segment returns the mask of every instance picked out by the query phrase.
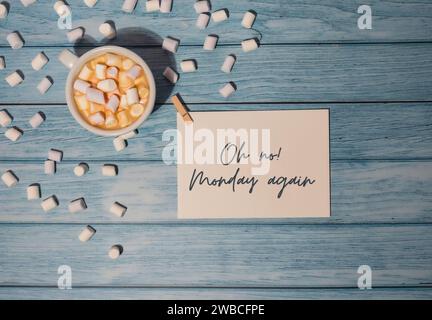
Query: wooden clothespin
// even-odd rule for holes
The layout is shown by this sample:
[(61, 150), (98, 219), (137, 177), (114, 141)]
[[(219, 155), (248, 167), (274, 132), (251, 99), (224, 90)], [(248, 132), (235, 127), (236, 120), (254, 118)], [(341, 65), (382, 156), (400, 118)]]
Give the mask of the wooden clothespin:
[(172, 102), (184, 121), (187, 122), (193, 122), (193, 119), (192, 119), (184, 102), (179, 93), (178, 93), (172, 96)]

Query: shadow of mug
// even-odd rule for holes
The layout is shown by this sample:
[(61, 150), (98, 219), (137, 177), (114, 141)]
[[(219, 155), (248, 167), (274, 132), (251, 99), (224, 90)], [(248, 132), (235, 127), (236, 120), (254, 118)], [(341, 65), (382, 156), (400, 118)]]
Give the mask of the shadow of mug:
[(153, 74), (157, 92), (156, 97), (156, 101), (153, 112), (154, 112), (163, 104), (167, 101), (173, 91), (174, 85), (165, 79), (162, 74), (164, 69), (169, 66), (176, 71), (176, 61), (172, 53), (162, 49), (162, 43), (163, 39), (158, 35), (152, 31), (142, 28), (135, 27), (131, 28), (124, 28), (117, 31), (117, 36), (113, 39), (103, 39), (99, 42), (90, 36), (86, 35), (74, 44), (75, 55), (80, 56), (95, 47), (107, 45), (113, 45), (126, 47), (137, 54), (147, 63)]

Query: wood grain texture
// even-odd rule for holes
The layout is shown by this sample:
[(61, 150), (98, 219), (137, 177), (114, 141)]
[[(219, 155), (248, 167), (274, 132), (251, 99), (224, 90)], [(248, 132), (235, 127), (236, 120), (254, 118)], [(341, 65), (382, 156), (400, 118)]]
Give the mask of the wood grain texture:
[[(394, 159), (403, 160), (432, 158), (432, 103), (376, 104), (293, 104), (281, 104), (238, 104), (209, 105), (199, 104), (189, 106), (192, 111), (237, 110), (264, 110), (289, 109), (330, 108), (330, 132), (331, 156), (332, 160), (347, 159)], [(22, 105), (4, 106), (14, 117), (13, 124), (24, 130), (24, 136), (17, 142), (11, 142), (2, 135), (7, 128), (0, 128), (0, 160), (45, 160), (49, 148), (58, 148), (64, 151), (64, 159), (72, 161), (97, 160), (113, 161), (118, 160), (161, 160), (163, 150), (169, 142), (161, 140), (165, 130), (176, 129), (176, 114), (173, 105), (160, 105), (140, 129), (140, 134), (135, 138), (129, 140), (129, 147), (120, 153), (114, 150), (111, 138), (97, 136), (85, 130), (72, 118), (66, 105)], [(43, 111), (47, 119), (41, 127), (32, 130), (28, 122), (32, 115), (39, 111)]]
[[(377, 287), (386, 286), (430, 286), (432, 274), (432, 225), (404, 226), (354, 226), (227, 225), (223, 227), (210, 225), (93, 225), (97, 232), (90, 242), (82, 243), (76, 238), (85, 224), (69, 225), (24, 225), (8, 224), (0, 226), (0, 252), (2, 252), (0, 285), (56, 286), (58, 278), (57, 270), (60, 265), (69, 265), (72, 269), (74, 286), (145, 286), (274, 287), (356, 287), (358, 277), (357, 270), (360, 265), (367, 264), (373, 269), (373, 285)], [(125, 248), (122, 257), (113, 261), (108, 256), (108, 249), (114, 244), (120, 244)]]
[[(425, 44), (325, 45), (264, 46), (250, 53), (242, 53), (240, 47), (223, 46), (212, 52), (204, 52), (202, 48), (194, 47), (184, 47), (173, 57), (163, 52), (161, 48), (132, 48), (147, 61), (155, 76), (158, 90), (156, 99), (160, 103), (166, 102), (173, 90), (180, 92), (187, 103), (272, 102), (317, 102), (414, 101), (432, 101), (432, 43)], [(2, 104), (15, 103), (25, 104), (64, 103), (64, 86), (68, 70), (56, 59), (62, 48), (38, 48), (24, 48), (14, 52), (9, 48), (0, 48), (0, 54), (6, 57), (7, 69), (1, 72), (5, 75), (17, 69), (22, 70), (25, 76), (25, 82), (11, 89), (5, 81), (0, 81), (0, 90), (2, 94)], [(181, 74), (180, 79), (174, 88), (163, 78), (162, 73), (166, 66), (170, 65), (179, 70), (178, 66), (181, 60), (190, 58), (196, 59), (198, 63), (198, 72)], [(36, 72), (31, 69), (30, 61), (42, 49), (51, 60), (42, 71)], [(232, 73), (228, 75), (220, 71), (220, 67), (226, 55), (235, 53), (239, 57)], [(50, 75), (54, 80), (54, 86), (44, 95), (40, 95), (35, 88), (37, 84), (44, 75)], [(237, 92), (227, 99), (221, 97), (218, 91), (227, 81), (234, 81), (238, 88)], [(81, 53), (89, 48), (77, 48)]]
[[(159, 222), (184, 223), (177, 220), (177, 191), (176, 168), (157, 161), (143, 162), (118, 162), (119, 177), (105, 177), (101, 175), (101, 166), (104, 162), (89, 162), (90, 170), (86, 176), (77, 178), (73, 174), (74, 162), (58, 164), (58, 173), (54, 176), (48, 176), (43, 173), (43, 162), (38, 163), (0, 162), (0, 173), (12, 168), (20, 179), (20, 183), (16, 187), (8, 189), (4, 184), (0, 184), (0, 222), (87, 223), (103, 222), (110, 223), (138, 222), (142, 223)], [(355, 223), (432, 223), (431, 209), (432, 205), (432, 162), (399, 162), (343, 161), (332, 163), (332, 216), (328, 219), (295, 219), (209, 220), (188, 222), (200, 225), (201, 221), (221, 223), (274, 223), (292, 224), (302, 223), (311, 224)], [(26, 201), (26, 188), (30, 183), (41, 183), (43, 198), (56, 194), (60, 202), (60, 207), (47, 215), (41, 210), (40, 201)], [(68, 202), (83, 196), (89, 207), (85, 212), (74, 214), (68, 213)], [(109, 213), (109, 209), (115, 200), (129, 207), (127, 213), (121, 220)]]
[[(245, 38), (256, 36), (259, 32), (243, 29), (240, 24), (244, 12), (253, 8), (258, 14), (254, 28), (263, 34), (263, 43), (353, 42), (432, 41), (432, 3), (428, 1), (413, 0), (400, 2), (372, 0), (366, 3), (372, 7), (373, 30), (358, 30), (357, 21), (360, 16), (356, 9), (365, 2), (357, 0), (336, 1), (328, 0), (280, 0), (276, 1), (268, 0), (253, 1), (243, 0), (230, 1), (226, 0), (213, 1), (213, 10), (227, 8), (231, 14), (229, 20), (219, 24), (211, 23), (206, 30), (200, 31), (195, 26), (196, 14), (193, 8), (193, 0), (175, 0), (172, 13), (168, 14), (154, 13), (146, 13), (143, 9), (145, 3), (141, 0), (133, 14), (126, 14), (121, 11), (121, 0), (103, 0), (91, 9), (87, 8), (82, 1), (68, 1), (72, 9), (73, 27), (83, 26), (91, 37), (102, 40), (96, 28), (108, 18), (114, 20), (118, 30), (134, 26), (159, 32), (163, 36), (170, 34), (181, 38), (183, 43), (189, 45), (202, 45), (203, 39), (207, 33), (218, 33), (221, 43), (238, 43)], [(8, 18), (4, 21), (0, 20), (0, 32), (5, 33), (19, 29), (24, 35), (27, 45), (69, 45), (64, 31), (57, 28), (58, 17), (52, 8), (53, 1), (39, 0), (38, 3), (26, 9), (19, 3), (12, 5)], [(7, 45), (6, 39), (1, 38), (0, 45)], [(135, 44), (148, 44), (142, 40)], [(131, 43), (124, 39), (123, 43)]]
[(313, 289), (303, 288), (288, 289), (274, 288), (258, 288), (254, 289), (242, 288), (100, 288), (72, 288), (72, 290), (59, 290), (58, 288), (18, 287), (0, 287), (0, 299), (15, 300), (29, 299), (30, 300), (51, 299), (55, 300), (62, 299), (114, 299), (127, 300), (131, 299), (148, 300), (192, 300), (196, 299), (205, 300), (264, 300), (269, 299), (273, 300), (286, 299), (336, 299), (361, 300), (368, 299), (372, 300), (377, 299), (413, 300), (428, 299), (432, 298), (432, 288), (373, 288), (373, 290), (365, 290), (342, 288), (317, 288)]

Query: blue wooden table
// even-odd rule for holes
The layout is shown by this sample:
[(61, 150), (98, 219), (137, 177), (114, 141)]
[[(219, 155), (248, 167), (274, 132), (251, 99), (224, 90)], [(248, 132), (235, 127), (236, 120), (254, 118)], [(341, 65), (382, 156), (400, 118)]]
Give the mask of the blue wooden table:
[[(10, 1), (9, 17), (0, 21), (0, 55), (6, 58), (6, 69), (0, 71), (2, 77), (19, 68), (26, 77), (21, 85), (11, 89), (4, 80), (0, 80), (0, 104), (14, 116), (14, 124), (24, 130), (24, 137), (14, 144), (2, 136), (6, 128), (0, 128), (0, 174), (11, 168), (20, 177), (19, 185), (9, 189), (0, 183), (0, 299), (81, 298), (203, 298), (244, 298), (248, 299), (325, 298), (373, 299), (378, 298), (432, 298), (432, 0), (370, 1), (373, 19), (372, 30), (360, 30), (357, 25), (359, 1), (305, 0), (213, 0), (213, 9), (228, 8), (230, 20), (200, 31), (194, 27), (196, 17), (192, 0), (174, 0), (172, 14), (146, 13), (141, 0), (133, 14), (122, 13), (120, 0), (100, 0), (94, 8), (88, 9), (81, 0), (69, 0), (74, 25), (86, 28), (86, 39), (76, 44), (68, 43), (64, 31), (57, 28), (57, 16), (52, 7), (54, 1), (41, 0), (26, 9), (16, 0)], [(165, 166), (161, 159), (163, 130), (176, 127), (174, 110), (168, 99), (171, 93), (179, 91), (192, 110), (254, 110), (329, 107), (331, 114), (332, 217), (328, 219), (292, 219), (179, 221), (176, 217), (176, 166)], [(82, 129), (71, 117), (65, 103), (64, 86), (68, 70), (56, 58), (65, 47), (79, 54), (104, 43), (97, 31), (98, 25), (108, 19), (115, 21), (120, 36), (114, 43), (130, 47), (145, 58), (155, 74), (158, 90), (156, 110), (124, 152), (116, 153), (109, 138), (98, 137)], [(183, 74), (174, 89), (161, 76), (167, 64), (179, 69), (179, 61), (191, 57), (198, 61), (199, 71), (193, 74)], [(49, 214), (42, 212), (39, 202), (26, 201), (26, 186), (40, 182), (44, 196), (57, 195), (61, 206)], [(55, 176), (43, 175), (43, 163), (50, 148), (64, 150), (64, 158)], [(372, 267), (372, 290), (359, 290), (357, 269), (361, 264)], [(57, 289), (59, 265), (69, 265), (72, 270), (72, 290)], [(177, 55), (168, 55), (160, 49), (161, 39), (169, 35), (182, 39)], [(248, 54), (242, 53), (240, 43), (243, 39), (262, 35), (261, 48)], [(252, 8), (259, 14), (253, 31), (240, 27), (243, 12)], [(229, 76), (218, 71), (224, 57), (232, 52), (239, 57), (233, 71)], [(83, 213), (72, 214), (67, 211), (68, 201), (84, 196), (89, 208)], [(11, 50), (5, 36), (16, 29), (26, 40), (21, 50)], [(106, 162), (118, 164), (121, 173), (114, 180), (100, 175), (100, 166)], [(51, 59), (45, 68), (37, 72), (31, 69), (30, 61), (41, 50)], [(219, 34), (220, 40), (217, 49), (210, 53), (202, 50), (203, 40), (208, 33)], [(87, 223), (97, 228), (97, 236), (83, 245), (76, 237)], [(109, 204), (115, 200), (128, 205), (128, 212), (122, 220), (109, 213)], [(45, 96), (37, 93), (36, 84), (47, 74), (55, 80), (53, 86)], [(229, 80), (237, 83), (238, 91), (226, 101), (217, 90)], [(43, 111), (48, 119), (39, 129), (31, 129), (27, 121), (36, 111)], [(91, 171), (84, 177), (76, 178), (71, 170), (80, 161), (88, 161)], [(123, 244), (125, 252), (118, 260), (108, 259), (107, 250), (114, 243)]]

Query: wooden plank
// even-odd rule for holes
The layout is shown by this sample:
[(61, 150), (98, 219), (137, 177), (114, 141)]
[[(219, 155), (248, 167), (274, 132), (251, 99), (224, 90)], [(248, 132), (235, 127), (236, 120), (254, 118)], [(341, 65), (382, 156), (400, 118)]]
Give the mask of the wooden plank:
[[(186, 103), (267, 102), (318, 102), (411, 101), (432, 101), (432, 78), (430, 74), (432, 67), (431, 51), (432, 43), (423, 44), (327, 45), (296, 45), (292, 46), (276, 45), (263, 46), (259, 49), (247, 54), (240, 52), (241, 48), (228, 46), (218, 48), (213, 52), (204, 52), (200, 47), (185, 47), (174, 57), (169, 55), (160, 48), (134, 48), (149, 64), (156, 78), (157, 86), (157, 102), (164, 103), (173, 91), (173, 88), (161, 75), (166, 66), (170, 65), (179, 70), (178, 66), (181, 60), (194, 57), (198, 62), (198, 71), (194, 73), (181, 74), (181, 78), (174, 90), (181, 92)], [(25, 81), (18, 86), (11, 89), (5, 81), (0, 81), (0, 90), (2, 94), (2, 104), (17, 103), (35, 104), (54, 103), (64, 103), (64, 85), (68, 70), (59, 63), (57, 57), (62, 48), (49, 48), (33, 47), (13, 51), (7, 48), (0, 48), (0, 54), (6, 57), (7, 69), (1, 72), (5, 75), (17, 69), (23, 70)], [(31, 70), (30, 61), (42, 49), (52, 61), (39, 73)], [(239, 57), (232, 73), (228, 75), (223, 73), (219, 69), (226, 55), (233, 53)], [(55, 83), (46, 95), (40, 95), (36, 89), (36, 84), (47, 74), (53, 78)], [(239, 89), (227, 100), (221, 97), (217, 90), (229, 81), (234, 81)], [(79, 53), (90, 48), (79, 48)], [(260, 72), (256, 72), (258, 65)]]
[[(372, 285), (377, 287), (398, 286), (430, 286), (432, 277), (432, 225), (409, 225), (387, 226), (367, 225), (357, 226), (245, 225), (111, 225), (92, 225), (98, 230), (92, 240), (82, 244), (77, 237), (84, 224), (68, 225), (33, 224), (29, 225), (0, 224), (0, 250), (2, 254), (0, 280), (1, 286), (56, 286), (59, 276), (57, 272), (59, 265), (69, 265), (72, 270), (73, 286), (169, 286), (256, 287), (356, 287), (358, 278), (357, 270), (360, 265), (368, 264), (372, 269)], [(113, 262), (106, 253), (112, 244), (121, 244), (124, 248), (123, 256)]]
[[(390, 104), (324, 104), (259, 104), (189, 105), (193, 111), (219, 110), (258, 110), (330, 108), (330, 116), (331, 156), (333, 160), (348, 159), (430, 159), (432, 155), (432, 103)], [(13, 124), (24, 130), (24, 136), (17, 142), (11, 142), (2, 135), (7, 128), (0, 128), (0, 160), (44, 160), (50, 148), (56, 147), (64, 151), (64, 158), (71, 161), (92, 160), (161, 160), (162, 151), (169, 142), (161, 140), (164, 131), (176, 128), (175, 108), (171, 105), (158, 106), (156, 110), (140, 129), (140, 133), (136, 138), (129, 140), (129, 148), (119, 153), (114, 150), (111, 138), (95, 136), (78, 125), (72, 117), (66, 105), (15, 105), (5, 107), (15, 118)], [(27, 120), (38, 111), (43, 111), (48, 119), (39, 129), (32, 129)]]
[[(97, 27), (108, 18), (114, 20), (119, 30), (137, 26), (145, 30), (151, 30), (163, 36), (170, 34), (181, 38), (183, 43), (189, 45), (201, 45), (206, 33), (219, 33), (221, 43), (238, 43), (245, 38), (257, 35), (254, 31), (244, 29), (239, 25), (245, 10), (253, 9), (259, 14), (254, 27), (263, 34), (263, 43), (283, 43), (367, 41), (389, 42), (394, 41), (432, 41), (432, 2), (415, 0), (399, 2), (372, 0), (366, 3), (372, 7), (373, 21), (372, 30), (358, 30), (357, 21), (360, 16), (357, 12), (357, 8), (364, 3), (357, 0), (350, 0), (337, 2), (329, 0), (321, 1), (317, 0), (301, 1), (297, 0), (281, 1), (262, 0), (258, 1), (238, 0), (234, 1), (220, 0), (213, 2), (213, 9), (228, 8), (230, 12), (230, 20), (217, 25), (212, 23), (206, 30), (200, 31), (195, 26), (196, 15), (190, 0), (175, 0), (172, 14), (146, 13), (143, 9), (144, 4), (140, 3), (132, 15), (123, 13), (120, 9), (122, 4), (117, 0), (103, 0), (90, 10), (80, 1), (71, 1), (73, 26), (83, 26), (90, 37), (100, 41), (101, 37), (97, 31)], [(28, 45), (68, 45), (64, 30), (59, 30), (57, 26), (58, 17), (52, 8), (52, 1), (41, 0), (30, 8), (25, 8), (20, 4), (12, 5), (8, 18), (0, 23), (0, 32), (4, 34), (13, 30), (21, 30)], [(137, 38), (137, 44), (149, 44), (145, 38)], [(122, 38), (121, 43), (131, 43), (130, 35)], [(0, 45), (7, 45), (6, 40), (1, 36)]]
[[(0, 200), (3, 209), (0, 218), (1, 222), (85, 223), (127, 223), (190, 223), (188, 220), (179, 222), (176, 217), (177, 207), (176, 167), (155, 161), (145, 162), (116, 162), (119, 166), (119, 176), (114, 178), (101, 176), (101, 162), (89, 162), (90, 170), (85, 177), (75, 177), (72, 172), (75, 162), (58, 164), (58, 173), (54, 176), (48, 176), (43, 173), (43, 161), (39, 163), (0, 162), (0, 173), (12, 168), (21, 180), (16, 187), (9, 189), (1, 182), (0, 187)], [(193, 221), (192, 223), (255, 223), (272, 224), (276, 223), (291, 224), (305, 223), (311, 224), (370, 223), (432, 223), (432, 162), (403, 162), (339, 161), (332, 164), (332, 218), (301, 219), (209, 220)], [(30, 183), (41, 183), (44, 198), (56, 193), (61, 207), (46, 215), (41, 209), (39, 201), (26, 201), (26, 188)], [(70, 214), (67, 208), (69, 201), (85, 196), (88, 208), (84, 213)], [(127, 214), (121, 220), (108, 212), (113, 201), (118, 201), (128, 207)]]
[(344, 288), (318, 288), (314, 289), (302, 288), (287, 289), (271, 288), (258, 288), (254, 289), (242, 288), (129, 288), (72, 288), (72, 290), (60, 290), (56, 288), (18, 287), (0, 287), (0, 299), (5, 300), (36, 300), (47, 299), (51, 300), (64, 299), (87, 299), (122, 300), (124, 299), (131, 300), (135, 299), (140, 300), (193, 300), (198, 298), (202, 300), (263, 300), (268, 299), (272, 300), (281, 299), (353, 299), (366, 299), (371, 300), (375, 299), (416, 300), (432, 298), (432, 288), (374, 288), (371, 290), (364, 290)]

